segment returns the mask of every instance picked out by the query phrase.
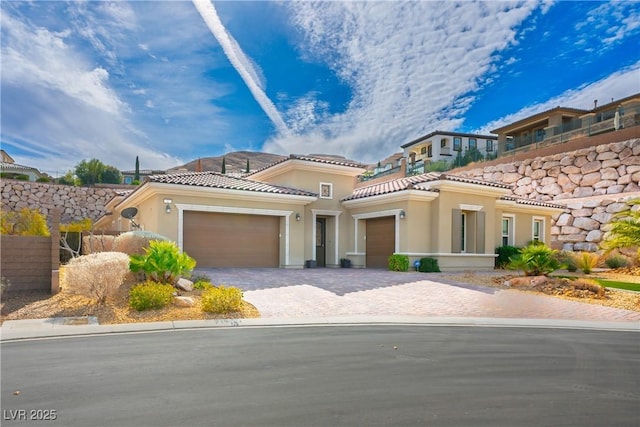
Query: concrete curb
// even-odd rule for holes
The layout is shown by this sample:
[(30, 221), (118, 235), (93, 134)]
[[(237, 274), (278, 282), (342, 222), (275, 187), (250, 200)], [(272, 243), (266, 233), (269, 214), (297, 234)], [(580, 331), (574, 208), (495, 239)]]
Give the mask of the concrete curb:
[(34, 339), (55, 338), (111, 334), (160, 332), (167, 331), (179, 331), (199, 329), (219, 329), (243, 327), (296, 327), (364, 325), (412, 325), (439, 326), (533, 328), (598, 330), (632, 332), (640, 332), (640, 322), (599, 322), (576, 320), (548, 319), (486, 318), (456, 317), (383, 316), (382, 316), (357, 315), (353, 316), (329, 317), (279, 318), (225, 319), (156, 322), (104, 325), (99, 325), (96, 320), (89, 318), (85, 324), (75, 324), (66, 318), (5, 321), (0, 330), (0, 342), (7, 342)]

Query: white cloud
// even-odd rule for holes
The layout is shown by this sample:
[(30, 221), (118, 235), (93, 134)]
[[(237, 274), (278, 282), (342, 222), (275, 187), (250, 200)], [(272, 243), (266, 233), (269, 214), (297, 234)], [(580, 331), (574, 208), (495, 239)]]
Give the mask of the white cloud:
[[(540, 3), (470, 2), (459, 3), (441, 2), (296, 2), (282, 4), (290, 8), (296, 24), (306, 41), (300, 48), (305, 56), (318, 59), (328, 57), (335, 72), (351, 86), (354, 95), (345, 112), (328, 117), (323, 123), (314, 126), (314, 113), (308, 110), (312, 103), (297, 104), (286, 116), (292, 129), (304, 128), (304, 132), (295, 136), (276, 136), (265, 145), (265, 151), (293, 152), (316, 151), (319, 144), (327, 151), (366, 161), (373, 161), (383, 153), (398, 151), (401, 144), (434, 129), (452, 129), (461, 124), (463, 115), (474, 99), (467, 95), (478, 89), (484, 74), (491, 69), (498, 53), (515, 41), (516, 29)], [(318, 104), (318, 115), (324, 115), (323, 106)]]
[(195, 6), (213, 35), (220, 44), (229, 60), (240, 75), (256, 100), (279, 132), (286, 135), (289, 131), (279, 112), (273, 103), (267, 96), (264, 91), (264, 85), (260, 78), (253, 64), (244, 53), (235, 40), (226, 29), (222, 23), (213, 5), (210, 0), (192, 0)]
[(490, 131), (538, 113), (549, 110), (558, 106), (575, 108), (588, 110), (593, 108), (596, 99), (599, 106), (640, 92), (640, 60), (637, 63), (596, 82), (566, 92), (543, 103), (526, 107), (517, 112), (495, 120), (478, 129), (478, 133), (489, 133)]

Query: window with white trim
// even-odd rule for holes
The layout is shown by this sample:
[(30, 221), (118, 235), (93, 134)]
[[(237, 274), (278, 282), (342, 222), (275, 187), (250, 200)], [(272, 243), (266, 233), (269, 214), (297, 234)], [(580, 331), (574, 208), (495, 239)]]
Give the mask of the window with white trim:
[(512, 216), (503, 216), (502, 219), (501, 242), (502, 246), (514, 246), (514, 224), (515, 218)]
[(533, 219), (532, 228), (532, 240), (538, 242), (544, 242), (544, 232), (545, 228), (544, 223), (544, 219), (542, 218), (535, 218)]
[(461, 151), (462, 147), (462, 141), (461, 137), (454, 137), (453, 140), (453, 150), (457, 151)]
[(319, 195), (320, 193), (320, 198), (325, 199), (332, 199), (333, 195), (332, 188), (333, 187), (331, 183), (320, 183), (320, 188)]

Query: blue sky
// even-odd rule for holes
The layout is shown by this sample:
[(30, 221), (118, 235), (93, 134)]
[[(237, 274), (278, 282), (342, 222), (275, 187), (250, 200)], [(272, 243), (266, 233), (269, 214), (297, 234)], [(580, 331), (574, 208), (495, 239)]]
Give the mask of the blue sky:
[(52, 1), (1, 1), (1, 144), (17, 163), (32, 166), (58, 177), (84, 159), (97, 158), (122, 170), (132, 170), (139, 155), (142, 168), (165, 169), (195, 159), (241, 150), (263, 151), (281, 154), (338, 154), (359, 161), (372, 163), (400, 150), (400, 145), (435, 130), (487, 133), (498, 126), (559, 105), (590, 110), (596, 98), (602, 104), (640, 92), (640, 1), (394, 2), (255, 2), (194, 0), (190, 1), (74, 2)]

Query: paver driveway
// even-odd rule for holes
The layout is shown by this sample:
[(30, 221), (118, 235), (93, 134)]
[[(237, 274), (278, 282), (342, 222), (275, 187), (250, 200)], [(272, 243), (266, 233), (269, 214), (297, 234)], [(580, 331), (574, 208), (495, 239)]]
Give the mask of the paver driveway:
[(294, 270), (280, 269), (198, 269), (197, 272), (208, 274), (213, 283), (240, 287), (244, 292), (244, 298), (257, 307), (263, 317), (313, 317), (363, 315), (397, 315), (461, 317), (532, 318), (602, 321), (640, 321), (640, 313), (513, 290), (506, 290), (453, 282), (445, 278), (446, 273), (401, 273), (368, 269), (327, 269)]

